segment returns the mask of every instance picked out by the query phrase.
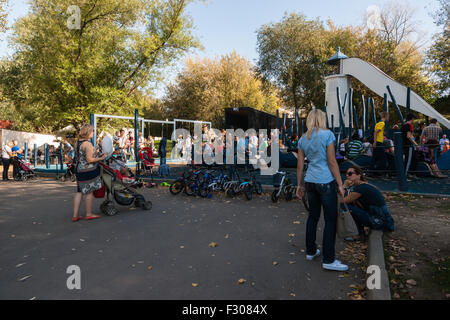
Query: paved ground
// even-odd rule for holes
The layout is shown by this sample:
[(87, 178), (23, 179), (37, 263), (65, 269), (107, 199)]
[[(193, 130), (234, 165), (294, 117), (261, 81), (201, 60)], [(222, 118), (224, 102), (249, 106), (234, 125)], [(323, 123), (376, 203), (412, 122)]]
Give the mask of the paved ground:
[[(76, 184), (56, 182), (48, 179), (24, 183), (0, 181), (0, 299), (233, 299), (347, 299), (350, 285), (361, 280), (364, 276), (359, 265), (353, 265), (349, 273), (323, 271), (320, 261), (307, 262), (303, 251), (306, 214), (299, 201), (272, 204), (267, 193), (249, 202), (242, 198), (232, 200), (220, 195), (210, 199), (191, 198), (184, 195), (171, 196), (166, 188), (142, 189), (143, 194), (153, 202), (153, 209), (148, 212), (123, 207), (117, 216), (88, 221), (71, 222), (72, 198)], [(68, 290), (66, 285), (68, 265), (78, 265), (81, 269), (81, 290)], [(346, 245), (338, 239), (337, 253)], [(318, 234), (318, 243), (321, 244), (322, 230)], [(245, 279), (244, 284), (238, 284), (238, 279)], [(101, 202), (96, 199), (95, 209)], [(214, 241), (218, 246), (209, 246)]]

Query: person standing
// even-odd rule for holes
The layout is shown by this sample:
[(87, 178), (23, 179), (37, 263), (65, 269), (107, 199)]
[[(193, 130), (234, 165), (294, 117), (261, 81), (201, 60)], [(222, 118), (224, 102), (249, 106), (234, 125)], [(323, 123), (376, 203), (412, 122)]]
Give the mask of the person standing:
[(445, 144), (448, 143), (449, 143), (449, 139), (447, 139), (447, 135), (445, 134), (444, 133), (442, 137), (439, 141), (440, 149), (441, 153), (444, 149)]
[[(342, 271), (348, 270), (348, 266), (335, 259), (335, 247), (337, 216), (337, 191), (344, 198), (344, 191), (341, 177), (335, 155), (335, 137), (333, 133), (326, 128), (326, 116), (324, 112), (316, 108), (310, 112), (307, 118), (307, 131), (300, 139), (298, 145), (298, 154), (297, 177), (298, 188), (296, 194), (300, 200), (306, 195), (309, 205), (309, 214), (306, 227), (306, 259), (311, 260), (320, 255), (320, 251), (317, 247), (316, 242), (316, 236), (317, 228), (322, 208), (324, 213), (325, 227), (323, 233), (323, 259), (322, 267), (327, 270)], [(303, 176), (305, 155), (309, 161), (308, 168), (304, 179)]]
[(379, 114), (381, 119), (375, 126), (374, 131), (374, 135), (373, 152), (372, 169), (377, 175), (384, 174), (386, 167), (387, 161), (385, 153), (384, 138), (385, 122), (389, 120), (389, 114), (384, 111)]
[(16, 180), (20, 169), (20, 166), (18, 160), (19, 159), (23, 158), (22, 157), (23, 150), (18, 146), (18, 142), (17, 140), (13, 140), (13, 146), (11, 149), (13, 155), (10, 161), (12, 164), (13, 162), (13, 178)]
[(3, 181), (9, 181), (8, 174), (9, 168), (13, 154), (12, 150), (13, 144), (11, 141), (5, 144), (2, 149), (2, 153), (3, 171)]
[(16, 157), (20, 159), (22, 158), (23, 150), (18, 146), (18, 142), (17, 140), (13, 140), (13, 147), (11, 149), (13, 153), (13, 156), (18, 156)]
[(104, 160), (107, 156), (106, 154), (100, 157), (96, 157), (94, 154), (94, 148), (91, 142), (91, 140), (94, 134), (94, 127), (86, 124), (80, 129), (79, 140), (76, 144), (76, 158), (75, 165), (77, 184), (77, 191), (74, 197), (74, 207), (72, 221), (75, 222), (80, 220), (79, 211), (83, 195), (85, 196), (86, 208), (86, 220), (98, 219), (101, 216), (92, 214), (93, 192), (101, 188), (102, 184), (98, 162)]
[(122, 149), (124, 149), (126, 146), (127, 137), (124, 129), (122, 129), (121, 128), (120, 133), (118, 140), (119, 147)]
[(435, 159), (434, 154), (437, 147), (439, 147), (439, 138), (442, 133), (442, 129), (438, 124), (437, 119), (434, 118), (430, 120), (430, 125), (424, 128), (422, 132), (420, 137), (420, 141), (421, 141), (425, 140), (424, 144), (429, 148), (431, 153), (431, 157), (434, 162)]
[[(405, 174), (409, 175), (408, 174), (409, 170), (415, 171), (417, 166), (417, 155), (416, 148), (417, 144), (414, 139), (413, 132), (414, 132), (413, 121), (416, 117), (410, 112), (406, 117), (406, 122), (401, 128), (403, 144), (404, 162)], [(410, 174), (409, 177), (415, 178), (415, 175)]]

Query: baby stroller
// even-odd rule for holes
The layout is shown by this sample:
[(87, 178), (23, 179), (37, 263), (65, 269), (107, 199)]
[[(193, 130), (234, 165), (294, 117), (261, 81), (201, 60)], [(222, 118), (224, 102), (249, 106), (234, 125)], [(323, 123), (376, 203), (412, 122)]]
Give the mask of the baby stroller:
[(142, 186), (135, 179), (122, 176), (119, 170), (111, 168), (110, 163), (117, 160), (111, 158), (105, 162), (100, 162), (101, 170), (101, 175), (106, 194), (106, 200), (101, 204), (100, 209), (105, 215), (112, 216), (116, 215), (118, 211), (114, 206), (113, 200), (121, 206), (129, 206), (133, 204), (137, 207), (146, 210), (151, 210), (152, 206), (152, 201), (146, 201), (143, 195), (139, 194), (136, 189)]
[(141, 175), (146, 176), (150, 175), (151, 177), (151, 181), (148, 186), (150, 187), (154, 187), (157, 185), (156, 184), (153, 179), (153, 168), (155, 164), (155, 161), (153, 157), (153, 153), (151, 148), (149, 147), (144, 147), (139, 150), (139, 152), (138, 157), (139, 155), (138, 174)]
[(17, 157), (14, 157), (13, 162), (14, 170), (16, 174), (15, 173), (14, 179), (17, 181), (26, 181), (31, 178), (35, 178), (36, 176), (35, 171), (31, 168), (31, 164), (26, 162), (22, 160)]
[(71, 182), (75, 182), (76, 180), (75, 166), (73, 162), (68, 162), (66, 163), (67, 169), (65, 175), (61, 177), (61, 181), (63, 181), (63, 182), (68, 179), (72, 180), (71, 181)]

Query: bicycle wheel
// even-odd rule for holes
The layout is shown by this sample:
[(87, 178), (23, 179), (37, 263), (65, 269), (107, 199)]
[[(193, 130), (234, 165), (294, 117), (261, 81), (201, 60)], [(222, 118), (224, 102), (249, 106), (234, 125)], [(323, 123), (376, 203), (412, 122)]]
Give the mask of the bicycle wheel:
[(295, 189), (293, 186), (287, 186), (284, 191), (284, 193), (286, 201), (291, 201), (293, 198), (293, 193)]
[(276, 190), (273, 191), (271, 197), (271, 199), (273, 203), (277, 203), (279, 198), (278, 191), (280, 191), (276, 189)]
[(252, 200), (253, 190), (253, 186), (251, 184), (247, 184), (244, 188), (244, 193), (247, 199), (248, 200)]
[(203, 198), (207, 198), (209, 194), (213, 193), (212, 192), (212, 190), (206, 182), (199, 187), (199, 195)]
[(188, 181), (185, 186), (184, 189), (185, 194), (187, 194), (189, 196), (194, 196), (197, 191), (198, 187), (197, 188), (197, 183), (194, 181)]
[(225, 191), (225, 192), (227, 195), (227, 196), (232, 198), (232, 196), (233, 198), (235, 194), (233, 189), (231, 186), (230, 188), (226, 188)]
[(170, 185), (169, 189), (170, 193), (174, 195), (178, 195), (182, 190), (183, 192), (183, 181), (179, 180), (176, 181), (176, 182)]

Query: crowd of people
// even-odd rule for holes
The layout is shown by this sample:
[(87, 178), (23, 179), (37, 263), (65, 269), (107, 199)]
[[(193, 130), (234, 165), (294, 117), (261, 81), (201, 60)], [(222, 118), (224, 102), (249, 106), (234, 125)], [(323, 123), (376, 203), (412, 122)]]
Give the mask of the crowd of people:
[[(431, 175), (437, 178), (448, 178), (441, 173), (436, 163), (435, 149), (442, 155), (450, 149), (447, 137), (442, 131), (436, 119), (431, 119), (428, 126), (421, 122), (415, 130), (414, 125), (415, 116), (412, 114), (407, 114), (405, 120), (405, 124), (400, 127), (397, 125), (393, 126), (402, 133), (404, 161), (404, 168), (405, 172), (409, 178), (416, 178), (417, 165), (420, 161), (426, 163), (430, 168)], [(371, 157), (371, 163), (370, 168), (372, 176), (380, 176), (393, 174), (395, 171), (395, 162), (394, 158), (395, 150), (394, 142), (386, 136), (385, 124), (389, 119), (389, 114), (386, 112), (380, 112), (380, 120), (375, 126), (373, 136), (362, 138), (360, 132), (355, 132), (350, 139), (346, 138), (341, 141), (337, 156), (338, 160), (354, 160), (363, 155)]]
[[(326, 126), (326, 114), (320, 110), (316, 109), (310, 112), (306, 120), (307, 132), (300, 137), (293, 135), (285, 142), (288, 150), (296, 150), (298, 154), (297, 175), (297, 198), (308, 198), (309, 213), (306, 226), (306, 260), (313, 260), (321, 254), (316, 243), (316, 233), (321, 211), (324, 215), (325, 224), (323, 239), (323, 268), (328, 270), (345, 271), (349, 267), (336, 259), (335, 250), (336, 228), (338, 209), (347, 206), (358, 228), (359, 235), (346, 240), (363, 240), (366, 236), (365, 227), (386, 231), (394, 231), (394, 223), (382, 193), (367, 181), (366, 176), (359, 166), (351, 166), (346, 172), (346, 180), (342, 180), (338, 164), (339, 156), (353, 160), (364, 154), (372, 156), (372, 168), (381, 171), (388, 169), (391, 164), (395, 147), (392, 141), (385, 136), (385, 124), (389, 119), (389, 115), (383, 111), (380, 115), (381, 119), (375, 126), (372, 139), (361, 139), (360, 132), (355, 132), (350, 139), (343, 140), (336, 154), (335, 145), (336, 137)], [(62, 145), (70, 160), (76, 158), (77, 191), (74, 198), (73, 222), (80, 220), (79, 210), (83, 196), (85, 196), (87, 221), (101, 217), (92, 213), (93, 192), (101, 188), (100, 171), (97, 163), (105, 159), (106, 155), (98, 152), (91, 142), (94, 132), (94, 126), (85, 125), (80, 130), (79, 139), (74, 146), (65, 140)], [(218, 134), (204, 126), (201, 137), (188, 135), (183, 138), (182, 134), (173, 140), (172, 153), (189, 161), (194, 159), (194, 144), (200, 142), (203, 155), (210, 153), (212, 157), (219, 151), (223, 153), (225, 159), (231, 151), (236, 162), (238, 154), (249, 156), (256, 155), (259, 150), (269, 150), (273, 138), (262, 135), (245, 134), (241, 137), (229, 137), (224, 129)], [(408, 113), (405, 124), (401, 128), (403, 139), (403, 148), (406, 171), (414, 171), (420, 153), (428, 156), (424, 160), (429, 162), (435, 176), (441, 176), (435, 164), (434, 150), (438, 148), (441, 153), (448, 152), (449, 142), (434, 118), (430, 121), (430, 125), (422, 127), (419, 136), (413, 125), (414, 115)], [(115, 153), (123, 153), (126, 161), (135, 157), (135, 141), (134, 132), (123, 129), (116, 132), (112, 138)], [(11, 159), (22, 157), (23, 151), (18, 145), (17, 141), (10, 141), (2, 147), (3, 180), (8, 180), (8, 171)], [(166, 138), (162, 138), (157, 151), (152, 135), (145, 139), (140, 132), (137, 142), (139, 149), (148, 148), (162, 159), (166, 157)], [(233, 150), (228, 150), (225, 143), (234, 138)], [(100, 145), (105, 135), (100, 133), (96, 143)], [(305, 167), (305, 158), (309, 165)]]

